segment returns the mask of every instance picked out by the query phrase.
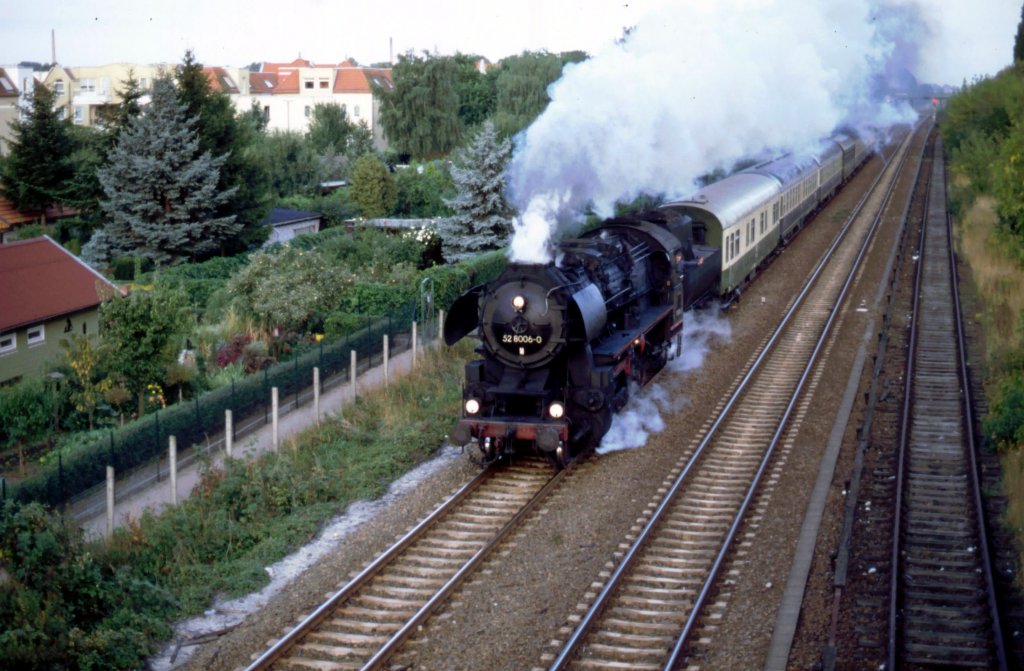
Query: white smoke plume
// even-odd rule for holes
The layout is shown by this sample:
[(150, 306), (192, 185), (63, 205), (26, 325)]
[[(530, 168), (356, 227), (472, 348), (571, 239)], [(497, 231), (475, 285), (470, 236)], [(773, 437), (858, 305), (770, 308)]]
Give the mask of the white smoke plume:
[[(637, 448), (645, 445), (650, 435), (662, 431), (665, 425), (662, 415), (675, 413), (690, 401), (683, 393), (667, 388), (664, 383), (653, 382), (642, 389), (631, 388), (631, 399), (623, 410), (613, 416), (612, 423), (596, 452), (602, 454), (620, 450)], [(705, 310), (695, 310), (687, 312), (683, 333), (682, 354), (672, 359), (665, 371), (682, 372), (700, 368), (714, 343), (726, 343), (731, 337), (731, 328), (717, 304)], [(656, 380), (664, 380), (663, 376), (659, 376)]]
[(827, 0), (810, 3), (781, 0), (692, 0), (648, 15), (622, 42), (610, 45), (586, 61), (566, 67), (561, 78), (549, 87), (551, 102), (543, 114), (518, 138), (507, 176), (510, 201), (524, 216), (516, 222), (511, 254), (512, 261), (542, 263), (550, 260), (551, 241), (558, 226), (575, 223), (587, 207), (606, 217), (619, 201), (629, 201), (643, 192), (681, 198), (693, 192), (696, 178), (717, 168), (729, 168), (739, 159), (768, 150), (807, 148), (840, 126), (912, 120), (913, 110), (872, 100), (871, 86), (892, 67), (891, 57), (913, 52), (905, 42), (897, 49), (892, 36), (912, 34), (898, 29), (899, 22), (913, 19), (912, 11), (889, 12), (875, 0)]

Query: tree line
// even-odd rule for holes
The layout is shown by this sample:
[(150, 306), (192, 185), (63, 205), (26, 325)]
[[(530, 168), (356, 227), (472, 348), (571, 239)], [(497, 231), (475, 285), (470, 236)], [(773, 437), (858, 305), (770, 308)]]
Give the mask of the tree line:
[[(140, 257), (151, 265), (170, 265), (236, 253), (259, 246), (268, 234), (264, 223), (269, 207), (280, 206), (321, 211), (328, 225), (352, 217), (447, 217), (461, 213), (458, 203), (472, 202), (475, 180), (461, 184), (452, 176), (451, 161), (464, 152), (496, 151), (499, 155), (499, 175), (508, 157), (507, 139), (527, 126), (547, 106), (547, 86), (559, 77), (564, 64), (585, 59), (582, 51), (563, 54), (523, 53), (482, 70), (476, 56), (402, 55), (392, 69), (394, 88), (374, 90), (381, 102), (381, 123), (391, 149), (377, 152), (368, 126), (351, 122), (341, 105), (320, 102), (313, 108), (308, 133), (268, 131), (259, 106), (237, 114), (227, 93), (212, 89), (201, 64), (190, 50), (179, 65), (156, 80), (149, 92), (130, 74), (117, 91), (120, 104), (103, 110), (97, 127), (77, 126), (59, 116), (53, 91), (38, 85), (23, 119), (12, 123), (13, 139), (8, 157), (0, 157), (0, 190), (21, 210), (40, 210), (55, 204), (75, 209), (77, 216), (57, 222), (56, 238), (97, 266), (108, 267), (120, 257)], [(349, 188), (329, 198), (319, 194), (318, 184), (329, 180), (348, 181)], [(503, 200), (491, 217), (509, 217)], [(486, 227), (506, 236), (509, 229), (492, 225)], [(497, 237), (484, 246), (497, 247), (504, 241)], [(395, 168), (410, 162), (416, 169), (402, 171)]]

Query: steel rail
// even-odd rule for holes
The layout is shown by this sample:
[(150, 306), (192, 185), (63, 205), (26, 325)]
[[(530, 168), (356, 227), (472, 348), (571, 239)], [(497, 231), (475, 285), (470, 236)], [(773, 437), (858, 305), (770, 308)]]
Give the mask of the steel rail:
[(797, 405), (807, 380), (830, 336), (832, 328), (841, 310), (843, 303), (859, 272), (863, 260), (883, 219), (909, 154), (909, 144), (914, 134), (910, 133), (906, 140), (906, 149), (895, 169), (895, 174), (888, 187), (844, 283), (836, 297), (828, 319), (822, 329), (804, 370), (797, 384), (747, 493), (700, 593), (664, 667), (666, 671), (675, 668), (693, 629), (699, 620), (701, 611), (725, 562), (735, 537), (743, 523), (746, 512), (755, 496), (762, 477), (778, 444), (784, 435), (791, 415)]
[(420, 608), (418, 612), (381, 647), (361, 668), (365, 671), (379, 669), (409, 637), (448, 597), (492, 550), (500, 543), (550, 494), (574, 468), (576, 462), (572, 462), (568, 467), (557, 471), (553, 477), (482, 547)]
[(367, 566), (309, 615), (247, 667), (244, 671), (259, 671), (267, 668), (287, 653), (301, 637), (317, 626), (355, 592), (380, 572), (383, 567), (422, 536), (427, 529), (455, 507), (493, 475), (493, 469), (483, 470), (454, 493), (436, 509)]
[[(612, 593), (635, 562), (678, 493), (714, 437), (725, 422), (788, 325), (824, 270), (832, 254), (844, 240), (872, 194), (890, 166), (890, 158), (856, 206), (845, 224), (815, 267), (791, 306), (723, 408), (694, 452), (619, 563), (586, 613), (549, 667), (549, 671), (557, 671), (565, 667), (580, 646), (609, 601)], [(701, 592), (706, 597), (707, 588)], [(677, 640), (676, 648), (682, 647)]]
[[(974, 508), (979, 521), (979, 543), (986, 583), (988, 587), (987, 601), (993, 625), (994, 644), (999, 671), (1007, 671), (1009, 664), (1005, 640), (1003, 634), (1000, 612), (995, 592), (995, 580), (986, 525), (986, 519), (982, 497), (974, 429), (973, 399), (966, 357), (966, 340), (963, 323), (952, 229), (952, 225), (947, 205), (946, 212), (946, 233), (950, 251), (949, 260), (951, 275), (951, 285), (958, 344), (961, 383), (964, 394), (966, 433), (972, 483)], [(944, 185), (946, 182), (946, 171), (943, 172)], [(942, 192), (947, 193), (945, 186)]]
[[(957, 351), (958, 375), (962, 392), (961, 405), (966, 443), (965, 448), (968, 465), (967, 474), (971, 490), (971, 502), (976, 520), (981, 568), (986, 590), (986, 601), (992, 628), (994, 654), (998, 671), (1008, 671), (1008, 660), (995, 587), (977, 459), (974, 431), (973, 403), (966, 357), (966, 340), (964, 332), (951, 221), (946, 206), (943, 231), (947, 244), (947, 260)], [(931, 187), (925, 190), (925, 201), (919, 244), (919, 261), (914, 277), (911, 327), (905, 372), (905, 390), (901, 421), (900, 441), (897, 460), (895, 518), (893, 522), (888, 621), (888, 669), (897, 669), (899, 645), (900, 571), (901, 537), (906, 460), (909, 449), (913, 395), (911, 391), (916, 367), (920, 300), (925, 266), (924, 257), (930, 217)], [(942, 193), (947, 194), (945, 169), (941, 173), (943, 184)], [(943, 156), (938, 151), (935, 160), (944, 161)]]

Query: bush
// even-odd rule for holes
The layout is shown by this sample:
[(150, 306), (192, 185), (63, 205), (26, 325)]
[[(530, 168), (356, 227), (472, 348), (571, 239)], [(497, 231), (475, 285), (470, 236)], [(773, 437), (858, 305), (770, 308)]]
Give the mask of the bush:
[(1018, 371), (1003, 380), (986, 416), (983, 421), (983, 430), (987, 439), (999, 450), (1004, 452), (1016, 446), (1024, 445), (1024, 379)]
[(5, 668), (32, 669), (74, 668), (130, 669), (143, 667), (148, 656), (156, 652), (158, 642), (170, 636), (169, 620), (177, 606), (167, 590), (147, 579), (133, 574), (130, 565), (112, 565), (87, 550), (80, 530), (37, 504), (24, 505), (8, 501), (0, 503), (0, 565), (4, 578), (0, 582), (0, 656)]
[(342, 311), (336, 311), (330, 313), (324, 321), (324, 335), (329, 339), (335, 339), (346, 335), (358, 329), (361, 325), (365, 323), (365, 317), (354, 313)]

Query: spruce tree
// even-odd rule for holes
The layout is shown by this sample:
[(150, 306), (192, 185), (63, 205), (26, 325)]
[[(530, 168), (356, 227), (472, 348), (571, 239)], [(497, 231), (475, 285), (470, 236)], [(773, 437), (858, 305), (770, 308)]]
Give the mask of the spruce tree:
[(76, 148), (71, 134), (69, 121), (60, 119), (60, 113), (54, 109), (55, 97), (52, 91), (45, 86), (37, 85), (33, 93), (27, 119), (23, 121), (13, 121), (10, 125), (13, 136), (8, 156), (4, 162), (0, 183), (5, 196), (19, 209), (44, 208), (56, 202), (63, 202), (68, 183), (75, 174), (67, 159)]
[(456, 152), (455, 162), (452, 168), (452, 178), (458, 192), (455, 198), (445, 200), (446, 204), (455, 212), (454, 216), (442, 222), (439, 232), (441, 236), (443, 253), (447, 262), (454, 262), (507, 244), (512, 228), (512, 210), (504, 196), (504, 172), (511, 153), (511, 144), (508, 139), (500, 140), (493, 122), (487, 120), (471, 145)]
[(152, 102), (142, 116), (131, 121), (127, 129), (122, 132), (109, 156), (109, 164), (98, 175), (106, 197), (102, 206), (109, 219), (106, 227), (107, 237), (117, 251), (136, 254), (164, 265), (207, 257), (219, 251), (236, 237), (241, 227), (233, 215), (217, 216), (217, 209), (233, 195), (233, 191), (218, 189), (219, 171), (225, 160), (225, 156), (211, 157), (209, 152), (200, 153), (194, 119), (186, 118), (184, 106), (179, 104), (172, 80), (160, 77), (154, 85)]

